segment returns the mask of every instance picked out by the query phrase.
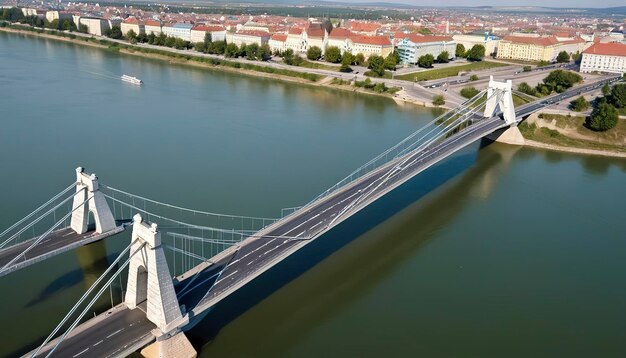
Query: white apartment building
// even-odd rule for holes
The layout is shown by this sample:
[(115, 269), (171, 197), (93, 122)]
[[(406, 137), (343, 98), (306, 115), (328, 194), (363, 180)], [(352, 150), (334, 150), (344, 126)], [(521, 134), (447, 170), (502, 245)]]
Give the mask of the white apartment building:
[(456, 51), (456, 42), (451, 36), (438, 36), (411, 34), (396, 33), (394, 40), (397, 49), (400, 56), (401, 63), (408, 64), (416, 64), (421, 56), (429, 54), (436, 58), (438, 56), (444, 51), (448, 52), (449, 59), (454, 59)]
[(122, 32), (125, 36), (131, 29), (136, 34), (144, 33), (145, 32), (145, 28), (144, 23), (140, 21), (134, 17), (129, 17), (122, 22), (120, 26)]
[(453, 36), (453, 40), (458, 44), (462, 44), (465, 48), (467, 50), (478, 44), (484, 46), (486, 55), (490, 55), (497, 52), (498, 45), (500, 41), (498, 37), (491, 35), (486, 34), (484, 35), (470, 35), (458, 34)]
[(176, 23), (170, 26), (163, 26), (162, 31), (169, 37), (179, 38), (186, 41), (191, 41), (191, 30), (194, 26), (192, 24), (184, 23)]
[(581, 62), (580, 71), (585, 73), (594, 72), (605, 72), (622, 74), (626, 73), (626, 44), (616, 43), (596, 43), (584, 51)]
[(207, 33), (209, 33), (213, 42), (224, 41), (226, 37), (226, 31), (224, 27), (215, 25), (195, 25), (191, 30), (191, 43), (203, 42)]
[(79, 25), (86, 25), (88, 29), (88, 33), (94, 35), (99, 36), (103, 36), (105, 31), (110, 29), (110, 24), (108, 20), (102, 18), (90, 17), (79, 17)]
[(152, 20), (147, 20), (145, 21), (144, 22), (144, 29), (146, 34), (148, 35), (153, 34), (158, 36), (162, 31), (162, 25), (160, 21)]

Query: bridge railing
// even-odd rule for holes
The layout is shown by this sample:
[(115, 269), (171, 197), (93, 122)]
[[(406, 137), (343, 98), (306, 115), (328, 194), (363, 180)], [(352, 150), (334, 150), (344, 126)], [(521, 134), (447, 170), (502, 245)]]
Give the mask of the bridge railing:
[(347, 176), (309, 202), (308, 205), (355, 181), (373, 171), (411, 152), (422, 149), (448, 133), (451, 128), (471, 118), (469, 117), (479, 111), (481, 103), (484, 105), (486, 90), (480, 92), (474, 97), (466, 101), (458, 107), (439, 116), (401, 141), (397, 144), (383, 152), (355, 170)]
[[(72, 210), (72, 200), (75, 194), (76, 182), (72, 184), (57, 194), (20, 220), (0, 233), (0, 250), (28, 241), (43, 234), (61, 218)], [(69, 217), (57, 226), (61, 228), (69, 227)]]

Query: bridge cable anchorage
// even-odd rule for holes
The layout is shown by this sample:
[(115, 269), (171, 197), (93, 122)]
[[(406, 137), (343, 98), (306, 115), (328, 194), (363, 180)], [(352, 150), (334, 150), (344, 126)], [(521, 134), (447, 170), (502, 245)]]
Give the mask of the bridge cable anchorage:
[(219, 217), (235, 219), (241, 219), (260, 220), (274, 222), (278, 219), (274, 218), (269, 218), (237, 215), (227, 214), (203, 211), (192, 209), (182, 207), (166, 203), (161, 202), (151, 199), (127, 192), (104, 184), (100, 184), (101, 187), (123, 194), (132, 197), (146, 201), (158, 205), (167, 207), (178, 210), (190, 212), (196, 214)]
[[(58, 199), (76, 186), (77, 183), (74, 183), (59, 193), (35, 210), (8, 228), (0, 234), (0, 238), (4, 237), (7, 234), (17, 227), (22, 224), (29, 219), (34, 215)], [(56, 206), (40, 216), (36, 221), (26, 226), (26, 229), (19, 232), (22, 233), (33, 225), (65, 203), (69, 199), (65, 199), (61, 204)], [(9, 242), (20, 234), (15, 234), (0, 244), (0, 249), (2, 248)], [(73, 194), (68, 198), (73, 198), (74, 194)]]
[(192, 224), (180, 221), (173, 219), (144, 210), (138, 207), (124, 202), (107, 194), (102, 194), (109, 199), (119, 203), (137, 211), (145, 214), (151, 216), (174, 223), (183, 226), (178, 229), (190, 228), (194, 229), (211, 231), (221, 233), (238, 235), (239, 236), (247, 236), (247, 231), (231, 230), (218, 228), (199, 225)]
[[(456, 119), (441, 130), (437, 134), (415, 149), (405, 155), (407, 156), (387, 174), (369, 184), (366, 188), (362, 190), (363, 194), (357, 197), (329, 222), (328, 226), (332, 225), (340, 217), (363, 200), (368, 197), (389, 180), (404, 169), (403, 167), (412, 157), (410, 153), (418, 152), (438, 140), (443, 136), (447, 135), (452, 131), (462, 124), (472, 115), (479, 110), (484, 104), (486, 101), (481, 105), (471, 109), (469, 112)], [(417, 161), (423, 158), (423, 155), (412, 159), (408, 166), (413, 164)], [(495, 95), (500, 95), (498, 90), (493, 92), (495, 93), (486, 100), (488, 100)], [(380, 181), (373, 190), (368, 190), (379, 181)]]
[[(88, 304), (84, 309), (79, 316), (60, 338), (59, 340), (46, 356), (48, 358), (58, 347), (64, 340), (71, 331), (77, 326), (80, 321), (93, 305), (97, 301), (107, 288), (113, 281), (126, 267), (130, 262), (131, 258), (147, 244), (145, 242), (140, 245), (140, 247), (129, 255), (129, 257), (119, 268), (100, 290), (96, 294), (96, 295)], [(33, 355), (31, 358), (35, 356)]]
[(60, 192), (26, 216), (1, 233), (0, 234), (0, 238), (5, 235), (16, 227), (20, 225), (45, 207), (49, 205), (57, 199), (75, 187), (79, 183), (75, 182), (69, 186), (65, 189)]
[[(415, 143), (410, 141), (418, 135), (430, 127), (443, 121), (444, 123), (447, 117), (451, 117), (461, 112), (471, 108), (471, 106), (476, 104), (487, 91), (483, 90), (473, 98), (469, 99), (456, 108), (441, 115), (417, 130), (395, 145), (383, 152), (352, 172), (347, 176), (305, 205), (305, 207), (333, 192), (346, 184), (351, 182), (374, 169), (382, 166), (390, 161), (386, 158), (395, 151), (399, 151), (390, 159), (392, 160), (399, 157), (409, 149), (415, 145)], [(401, 148), (408, 143), (410, 147), (399, 150)], [(385, 160), (381, 163), (376, 165), (381, 159)], [(424, 139), (423, 135), (420, 139)], [(372, 166), (372, 169), (367, 169)]]
[(111, 264), (90, 287), (81, 297), (73, 307), (68, 313), (44, 341), (30, 357), (35, 357), (40, 351), (54, 336), (74, 313), (80, 305), (109, 273), (121, 259), (130, 249), (134, 242), (126, 247)]
[(31, 245), (11, 260), (0, 269), (0, 274), (6, 270), (14, 263), (20, 258), (24, 256), (28, 252), (35, 246), (38, 244), (68, 218), (72, 215), (72, 213), (82, 207), (86, 203), (93, 198), (93, 194), (80, 204), (73, 209), (43, 234), (36, 239)]

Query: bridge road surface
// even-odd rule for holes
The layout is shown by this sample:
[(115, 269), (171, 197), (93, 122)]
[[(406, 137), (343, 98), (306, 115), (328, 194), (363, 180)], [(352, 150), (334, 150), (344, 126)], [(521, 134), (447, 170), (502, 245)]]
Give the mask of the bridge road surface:
[[(222, 255), (211, 265), (202, 269), (197, 276), (189, 276), (174, 284), (181, 304), (187, 307), (192, 319), (227, 296), (235, 289), (271, 267), (279, 260), (296, 251), (309, 241), (266, 237), (247, 239), (238, 250)], [(116, 307), (117, 313), (108, 315), (104, 313), (98, 316), (104, 323), (99, 324), (88, 321), (77, 327), (55, 352), (55, 356), (67, 357), (94, 356), (104, 357), (121, 356), (141, 348), (154, 340), (150, 331), (155, 328), (140, 309), (130, 310), (122, 304)], [(365, 176), (345, 189), (329, 195), (300, 213), (271, 226), (265, 236), (278, 236), (319, 235), (330, 228), (322, 225), (330, 221), (346, 207), (359, 190), (381, 178), (396, 166), (397, 160)], [(429, 148), (403, 157), (411, 158), (401, 175), (395, 177), (384, 187), (379, 188), (376, 195), (381, 195), (433, 164), (476, 140), (499, 129), (508, 126), (498, 116), (481, 121)], [(539, 108), (532, 103), (521, 108), (515, 113), (519, 117), (524, 116), (549, 104), (545, 100), (539, 102)], [(577, 95), (580, 90), (586, 91), (586, 87), (568, 91), (556, 96), (560, 100)], [(45, 352), (51, 348), (50, 344), (37, 356), (45, 356)], [(590, 87), (598, 88), (606, 81)], [(207, 292), (206, 287), (212, 288)], [(101, 324), (106, 328), (100, 329)], [(370, 200), (377, 196), (370, 196)]]
[[(105, 238), (115, 234), (123, 230), (123, 226), (118, 226), (117, 228), (105, 233), (99, 234), (92, 230), (82, 234), (78, 234), (69, 227), (53, 231), (24, 255), (23, 255), (5, 270), (0, 272), (0, 277), (17, 270), (28, 266), (53, 256), (73, 249)], [(37, 239), (37, 237), (15, 245), (0, 250), (0, 269), (17, 257)]]

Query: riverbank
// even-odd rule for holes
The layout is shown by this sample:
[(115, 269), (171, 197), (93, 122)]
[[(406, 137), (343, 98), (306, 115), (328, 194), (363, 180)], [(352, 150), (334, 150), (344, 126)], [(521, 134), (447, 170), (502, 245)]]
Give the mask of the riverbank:
[[(436, 107), (429, 102), (412, 96), (396, 96), (397, 91), (389, 92), (385, 91), (381, 92), (367, 88), (335, 83), (327, 76), (307, 71), (311, 69), (297, 67), (293, 69), (284, 69), (282, 64), (234, 59), (227, 59), (214, 55), (210, 55), (177, 50), (166, 47), (162, 48), (148, 45), (134, 45), (123, 41), (97, 37), (80, 33), (72, 33), (50, 30), (43, 30), (14, 25), (8, 27), (0, 27), (0, 31), (55, 40), (93, 47), (125, 54), (163, 61), (174, 64), (247, 75), (319, 87), (324, 87), (361, 94), (387, 97), (399, 104), (408, 104), (431, 108)], [(343, 74), (337, 73), (335, 78), (341, 79)]]
[(626, 120), (620, 119), (616, 127), (606, 132), (595, 132), (585, 127), (586, 116), (574, 113), (563, 114), (563, 111), (554, 111), (547, 110), (532, 115), (518, 127), (525, 139), (525, 145), (538, 148), (579, 154), (626, 158)]

